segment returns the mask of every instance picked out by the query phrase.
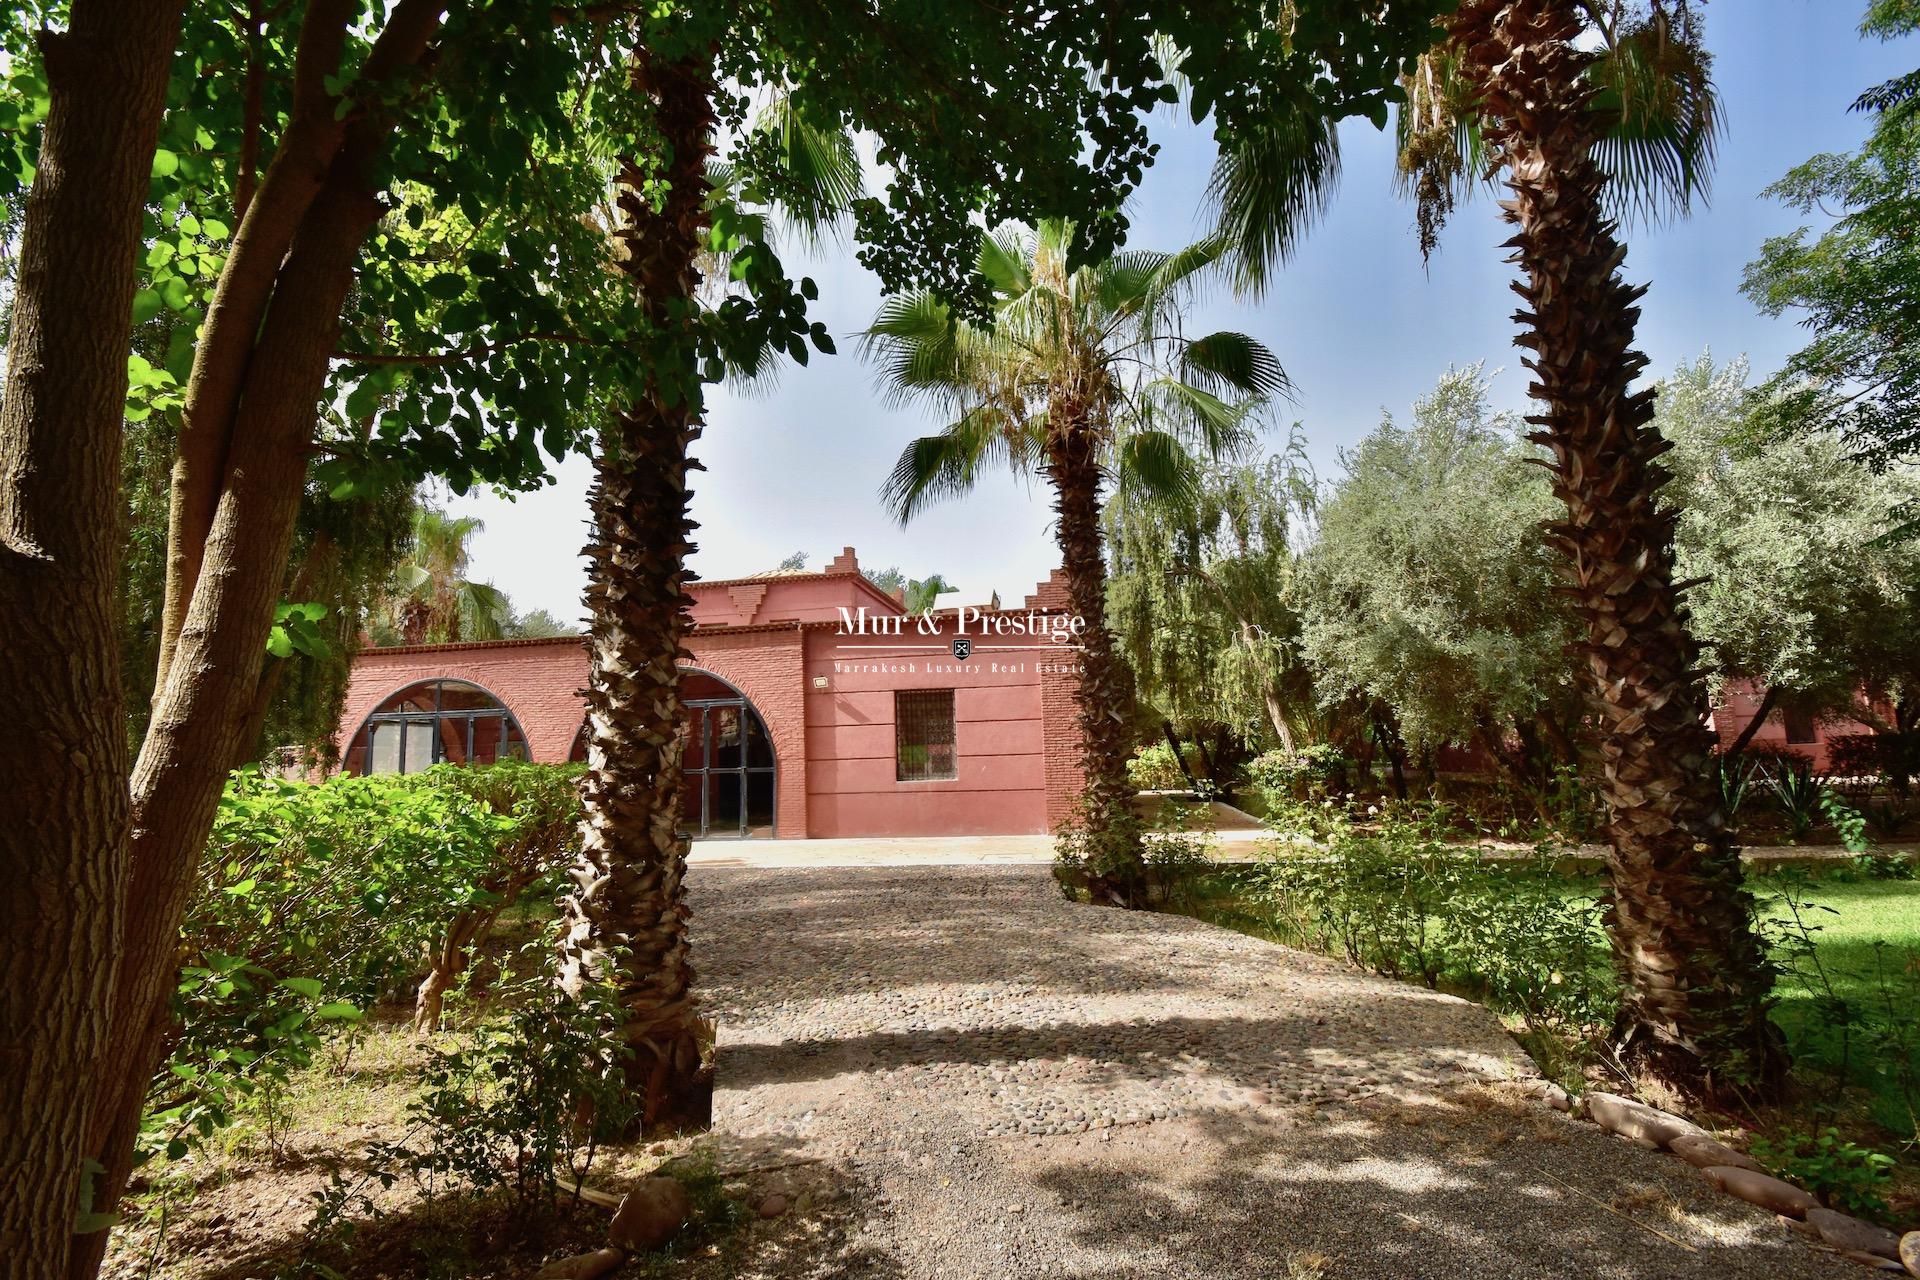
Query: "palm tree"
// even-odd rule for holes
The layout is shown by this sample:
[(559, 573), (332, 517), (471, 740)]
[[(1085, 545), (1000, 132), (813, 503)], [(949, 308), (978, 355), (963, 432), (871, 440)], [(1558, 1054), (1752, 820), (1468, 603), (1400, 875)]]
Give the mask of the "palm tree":
[[(1642, 289), (1623, 282), (1616, 217), (1679, 207), (1704, 190), (1718, 126), (1709, 60), (1688, 0), (1466, 0), (1440, 25), (1441, 39), (1407, 83), (1401, 174), (1420, 202), (1422, 247), (1429, 250), (1455, 199), (1499, 173), (1512, 195), (1501, 204), (1529, 308), (1517, 314), (1541, 412), (1531, 417), (1567, 514), (1546, 529), (1562, 558), (1587, 668), (1596, 782), (1606, 803), (1612, 951), (1625, 988), (1617, 1031), (1623, 1061), (1698, 1098), (1771, 1088), (1785, 1071), (1783, 1042), (1768, 1018), (1772, 978), (1752, 925), (1736, 847), (1712, 775), (1705, 683), (1673, 564), (1673, 512), (1659, 509), (1664, 444), (1652, 427), (1653, 391), (1627, 389), (1647, 361), (1631, 348)], [(1338, 153), (1308, 145), (1277, 159), (1271, 146), (1224, 154), (1213, 185), (1226, 231), (1241, 248), (1241, 282), (1258, 286), (1327, 189)], [(1317, 136), (1301, 125), (1273, 131), (1297, 139)]]
[(1019, 474), (1044, 473), (1053, 491), (1056, 527), (1072, 607), (1084, 623), (1078, 703), (1085, 782), (1078, 822), (1087, 841), (1089, 886), (1098, 901), (1134, 906), (1142, 886), (1141, 849), (1125, 767), (1133, 704), (1131, 680), (1105, 620), (1106, 574), (1101, 520), (1102, 488), (1113, 485), (1184, 496), (1196, 485), (1200, 467), (1190, 446), (1211, 457), (1230, 456), (1245, 442), (1250, 411), (1260, 400), (1287, 390), (1285, 374), (1271, 352), (1245, 335), (1225, 331), (1190, 340), (1180, 332), (1180, 306), (1221, 253), (1219, 241), (1203, 242), (1174, 254), (1129, 251), (1097, 264), (1069, 267), (1074, 226), (1054, 220), (1032, 229), (1011, 222), (984, 236), (977, 270), (990, 294), (987, 319), (965, 319), (929, 293), (908, 294), (885, 302), (865, 337), (866, 353), (882, 363), (881, 381), (897, 398), (929, 400), (952, 419), (941, 432), (916, 440), (903, 452), (882, 494), (902, 524), (932, 501), (969, 490), (988, 464), (1003, 464)]
[(463, 640), (485, 641), (501, 638), (513, 614), (506, 595), (490, 584), (472, 581), (467, 576), (470, 562), (469, 541), (485, 527), (477, 517), (453, 517), (436, 508), (421, 505), (414, 513), (409, 557), (397, 570), (384, 610), (386, 627), (401, 644), (457, 643)]
[(937, 573), (922, 579), (910, 579), (897, 567), (890, 567), (885, 570), (869, 575), (869, 580), (884, 593), (900, 595), (903, 611), (910, 615), (922, 614), (933, 608), (939, 595), (957, 589)]
[[(589, 980), (613, 984), (621, 1009), (637, 1123), (643, 1127), (705, 1127), (711, 1119), (711, 1024), (699, 1016), (683, 887), (688, 846), (680, 831), (684, 712), (678, 692), (692, 523), (688, 516), (691, 449), (701, 432), (700, 386), (703, 286), (727, 279), (726, 262), (709, 253), (708, 232), (716, 204), (733, 200), (733, 175), (712, 161), (717, 120), (713, 66), (697, 58), (670, 62), (641, 49), (631, 68), (631, 89), (650, 109), (660, 155), (624, 158), (617, 181), (619, 267), (629, 277), (652, 338), (645, 376), (626, 406), (601, 431), (589, 497), (594, 523), (589, 543), (587, 733), (581, 853), (573, 871), (561, 952), (563, 984), (576, 991)], [(817, 223), (860, 187), (852, 146), (821, 137), (792, 111), (775, 104), (759, 127), (773, 129), (792, 179), (788, 210), (802, 225)], [(750, 377), (763, 366), (756, 363), (734, 371)]]

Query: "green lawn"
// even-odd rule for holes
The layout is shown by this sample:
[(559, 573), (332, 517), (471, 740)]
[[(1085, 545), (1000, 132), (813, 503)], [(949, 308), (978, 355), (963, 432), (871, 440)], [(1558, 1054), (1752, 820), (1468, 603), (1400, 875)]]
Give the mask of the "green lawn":
[[(1792, 870), (1753, 875), (1748, 883), (1759, 900), (1772, 955), (1780, 966), (1776, 1020), (1787, 1033), (1801, 1081), (1792, 1122), (1806, 1128), (1832, 1123), (1851, 1130), (1868, 1119), (1904, 1146), (1916, 1140), (1916, 1111), (1920, 1109), (1920, 880), (1883, 878), (1844, 863), (1827, 871)], [(1303, 940), (1275, 924), (1251, 899), (1235, 872), (1223, 871), (1197, 881), (1188, 911), (1227, 928), (1296, 945)], [(1473, 974), (1447, 970), (1440, 983), (1472, 998), (1487, 998)], [(1568, 899), (1593, 896), (1598, 879), (1575, 873), (1564, 881)], [(1435, 935), (1445, 934), (1446, 920), (1432, 920)]]
[(1773, 955), (1783, 965), (1776, 1019), (1788, 1034), (1803, 1077), (1825, 1072), (1862, 1093), (1873, 1121), (1910, 1141), (1916, 1133), (1916, 1111), (1920, 1105), (1920, 932), (1920, 881), (1861, 878), (1831, 874), (1823, 876), (1760, 876), (1753, 880), (1774, 944)]

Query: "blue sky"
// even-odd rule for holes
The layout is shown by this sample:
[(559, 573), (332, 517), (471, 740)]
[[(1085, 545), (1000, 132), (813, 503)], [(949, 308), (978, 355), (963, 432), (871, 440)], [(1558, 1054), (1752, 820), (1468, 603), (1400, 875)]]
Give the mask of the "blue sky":
[[(1399, 416), (1450, 365), (1487, 362), (1497, 408), (1523, 408), (1526, 388), (1510, 317), (1516, 303), (1499, 245), (1509, 234), (1487, 198), (1459, 209), (1430, 265), (1420, 262), (1409, 205), (1393, 192), (1391, 139), (1362, 121), (1343, 129), (1344, 179), (1333, 205), (1263, 302), (1248, 306), (1221, 292), (1192, 315), (1193, 332), (1230, 327), (1258, 336), (1277, 353), (1300, 391), (1297, 402), (1276, 415), (1277, 431), (1298, 420), (1321, 476), (1338, 472), (1338, 450), (1364, 436), (1388, 410)], [(1057, 563), (1045, 493), (1007, 475), (900, 528), (880, 510), (875, 492), (906, 441), (939, 425), (920, 411), (884, 405), (850, 340), (840, 342), (841, 355), (785, 371), (772, 391), (751, 398), (718, 393), (698, 453), (708, 470), (695, 476), (696, 570), (706, 578), (734, 577), (769, 568), (793, 551), (805, 551), (816, 568), (849, 543), (867, 567), (899, 566), (915, 577), (939, 571), (972, 601), (998, 590), (1013, 603)], [(1718, 0), (1706, 10), (1726, 125), (1710, 204), (1682, 222), (1628, 229), (1627, 278), (1650, 283), (1638, 339), (1655, 376), (1709, 348), (1721, 359), (1747, 353), (1757, 373), (1771, 371), (1805, 339), (1793, 320), (1764, 318), (1737, 292), (1741, 272), (1765, 237), (1790, 230), (1804, 220), (1759, 193), (1789, 168), (1818, 151), (1849, 149), (1865, 135), (1866, 123), (1846, 109), (1862, 88), (1920, 65), (1920, 40), (1883, 44), (1858, 37), (1861, 0)], [(562, 619), (579, 618), (588, 464), (571, 458), (548, 490), (511, 501), (479, 493), (451, 505), (488, 523), (474, 543), (474, 573), (506, 590), (520, 609), (546, 608)], [(1133, 245), (1171, 249), (1205, 232), (1200, 200), (1213, 151), (1207, 134), (1168, 117), (1156, 129), (1164, 150), (1131, 207)], [(868, 322), (879, 299), (877, 285), (843, 246), (817, 255), (788, 254), (791, 268), (814, 276), (823, 293), (815, 314), (837, 336), (853, 335)]]

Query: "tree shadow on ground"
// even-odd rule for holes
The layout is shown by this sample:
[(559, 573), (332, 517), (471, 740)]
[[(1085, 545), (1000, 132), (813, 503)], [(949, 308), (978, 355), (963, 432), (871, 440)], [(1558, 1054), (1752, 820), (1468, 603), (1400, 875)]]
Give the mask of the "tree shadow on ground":
[(1047, 1145), (1025, 1161), (1037, 1191), (1058, 1206), (1071, 1241), (1131, 1260), (1102, 1274), (1120, 1277), (1260, 1276), (1341, 1278), (1564, 1277), (1807, 1280), (1857, 1276), (1858, 1267), (1801, 1242), (1771, 1217), (1719, 1193), (1677, 1158), (1634, 1149), (1588, 1125), (1552, 1113), (1514, 1091), (1481, 1087), (1423, 1105), (1371, 1098), (1315, 1123), (1215, 1109), (1159, 1134), (1124, 1135), (1095, 1164), (1081, 1150)]
[[(170, 1243), (169, 1255), (199, 1264), (165, 1268), (161, 1275), (193, 1274), (200, 1280), (254, 1280), (258, 1277), (326, 1275), (315, 1263), (349, 1280), (434, 1280), (457, 1277), (485, 1280), (528, 1277), (548, 1260), (604, 1247), (611, 1211), (562, 1195), (550, 1209), (516, 1207), (504, 1195), (456, 1191), (423, 1197), (403, 1185), (376, 1214), (359, 1213), (317, 1238), (302, 1217), (287, 1215), (280, 1230), (239, 1235), (222, 1231), (225, 1213), (183, 1224)], [(765, 1274), (898, 1274), (887, 1252), (870, 1240), (855, 1240), (846, 1228), (862, 1198), (857, 1178), (847, 1169), (805, 1154), (791, 1141), (714, 1134), (702, 1139), (693, 1160), (694, 1215), (680, 1238), (659, 1252), (631, 1256), (615, 1276), (670, 1275), (679, 1280), (721, 1280)], [(643, 1147), (609, 1150), (587, 1180), (594, 1189), (621, 1194), (650, 1172), (687, 1165), (687, 1153), (662, 1162)], [(768, 1221), (754, 1212), (769, 1175), (794, 1202), (794, 1211)], [(349, 1180), (366, 1171), (364, 1162), (348, 1161), (339, 1166)], [(792, 1272), (795, 1261), (823, 1271)]]
[[(803, 873), (741, 873), (705, 916), (720, 936), (708, 954), (740, 1027), (722, 1038), (718, 1084), (762, 1124), (800, 1123), (818, 1143), (867, 1125), (862, 1159), (890, 1207), (869, 1230), (897, 1255), (856, 1274), (1004, 1278), (1414, 1278), (1605, 1277), (1609, 1280), (1838, 1280), (1860, 1271), (1795, 1239), (1775, 1220), (1715, 1191), (1690, 1167), (1559, 1115), (1500, 1075), (1520, 1055), (1490, 1013), (1452, 997), (1359, 974), (1337, 962), (1277, 947), (1253, 955), (1198, 921), (1070, 907), (1033, 871), (967, 869), (837, 872), (824, 884)], [(1114, 1092), (1131, 1119), (1084, 1122)]]

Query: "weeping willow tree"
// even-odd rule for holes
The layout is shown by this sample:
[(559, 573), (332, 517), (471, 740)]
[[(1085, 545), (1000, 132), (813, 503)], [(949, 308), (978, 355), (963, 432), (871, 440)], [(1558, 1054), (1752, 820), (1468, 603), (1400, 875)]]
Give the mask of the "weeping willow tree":
[(1258, 462), (1216, 464), (1206, 468), (1193, 492), (1170, 499), (1135, 489), (1122, 491), (1105, 514), (1111, 560), (1108, 594), (1109, 614), (1117, 642), (1134, 674), (1140, 696), (1162, 718), (1195, 734), (1213, 725), (1251, 745), (1276, 745), (1287, 750), (1324, 735), (1310, 670), (1299, 652), (1300, 615), (1295, 582), (1298, 546), (1312, 527), (1315, 505), (1313, 477), (1297, 432), (1285, 450)]
[[(300, 610), (300, 647), (275, 640), (249, 710), (238, 765), (289, 749), (301, 764), (323, 768), (335, 762), (335, 739), (352, 662), (369, 627), (379, 628), (376, 613), (409, 556), (417, 506), (412, 484), (396, 477), (362, 486), (350, 496), (334, 497), (329, 484), (310, 476), (300, 506), (282, 601)], [(128, 421), (123, 435), (122, 488), (128, 518), (120, 592), (122, 683), (125, 691), (129, 742), (136, 749), (148, 726), (158, 654), (166, 559), (168, 486), (177, 430), (167, 416), (154, 414)]]

